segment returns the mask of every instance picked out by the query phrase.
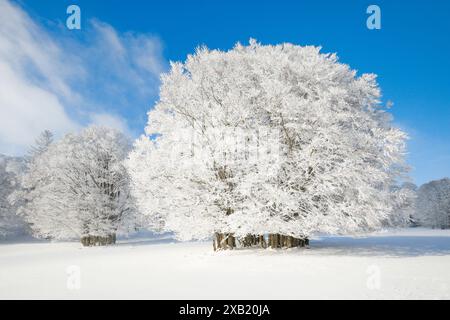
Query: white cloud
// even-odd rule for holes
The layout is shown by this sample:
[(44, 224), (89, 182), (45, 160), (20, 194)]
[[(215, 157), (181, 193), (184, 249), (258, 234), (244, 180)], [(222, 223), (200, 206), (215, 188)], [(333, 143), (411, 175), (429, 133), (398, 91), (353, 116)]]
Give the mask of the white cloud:
[(61, 51), (31, 19), (17, 7), (4, 0), (0, 0), (0, 152), (13, 154), (18, 153), (28, 146), (44, 128), (49, 128), (58, 133), (77, 129), (77, 123), (70, 119), (60, 101), (59, 96), (71, 97), (71, 92), (65, 81), (65, 66), (59, 66)]
[(23, 148), (28, 146), (41, 131), (45, 128), (49, 128), (58, 135), (78, 128), (78, 124), (71, 120), (60, 103), (57, 96), (28, 82), (22, 77), (20, 73), (16, 73), (10, 66), (0, 61), (0, 153), (16, 154), (21, 152)]
[(100, 113), (98, 114), (92, 114), (90, 118), (91, 120), (91, 125), (103, 126), (115, 129), (127, 135), (131, 135), (127, 124), (125, 120), (121, 117), (112, 114), (104, 113)]
[(148, 109), (148, 105), (157, 93), (160, 72), (164, 70), (166, 64), (162, 55), (162, 45), (158, 38), (150, 35), (130, 33), (118, 33), (111, 25), (93, 19), (77, 36), (65, 29), (50, 32), (46, 27), (35, 22), (22, 8), (8, 0), (0, 0), (0, 153), (17, 154), (24, 152), (42, 130), (47, 129), (54, 131), (57, 136), (90, 124), (100, 124), (114, 127), (126, 133), (134, 132), (126, 123), (135, 123), (137, 118)]

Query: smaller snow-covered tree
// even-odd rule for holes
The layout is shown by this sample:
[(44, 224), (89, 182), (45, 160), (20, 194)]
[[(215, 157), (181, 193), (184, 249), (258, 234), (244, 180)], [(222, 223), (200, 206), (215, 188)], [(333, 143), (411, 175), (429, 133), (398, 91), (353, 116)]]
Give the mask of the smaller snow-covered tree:
[(450, 228), (450, 178), (446, 178), (436, 181), (432, 181), (421, 186), (418, 191), (417, 205), (415, 217), (420, 225), (427, 227), (447, 229), (445, 228)]
[(393, 212), (386, 221), (386, 225), (390, 227), (407, 227), (415, 225), (415, 221), (414, 217), (416, 208), (417, 190), (417, 186), (412, 183), (407, 182), (399, 186), (393, 186), (391, 193), (393, 201)]
[(48, 130), (44, 130), (35, 140), (35, 144), (31, 146), (28, 152), (28, 156), (30, 160), (46, 151), (50, 145), (53, 141), (54, 137), (52, 132)]
[(83, 245), (101, 245), (114, 243), (117, 232), (125, 230), (126, 224), (131, 223), (134, 210), (133, 202), (128, 189), (128, 175), (123, 166), (123, 161), (126, 156), (129, 145), (127, 138), (116, 130), (100, 127), (91, 127), (84, 130), (79, 134), (68, 134), (59, 141), (51, 144), (47, 149), (34, 157), (28, 173), (24, 178), (24, 189), (28, 190), (26, 202), (22, 209), (22, 213), (30, 223), (33, 231), (37, 236), (56, 239), (71, 239), (76, 237), (81, 238)]
[(17, 215), (18, 213), (24, 220), (28, 212), (32, 212), (32, 208), (37, 199), (41, 197), (40, 190), (50, 182), (50, 176), (42, 174), (43, 169), (47, 168), (45, 161), (41, 162), (42, 158), (41, 155), (46, 152), (53, 141), (53, 133), (48, 130), (44, 130), (35, 140), (35, 143), (29, 148), (28, 153), (24, 158), (22, 171), (15, 189), (8, 197), (9, 203), (17, 209)]
[(26, 225), (21, 217), (17, 213), (17, 205), (10, 202), (9, 197), (19, 188), (20, 178), (24, 168), (24, 162), (22, 158), (8, 157), (0, 155), (0, 238), (3, 238), (25, 233), (26, 231)]

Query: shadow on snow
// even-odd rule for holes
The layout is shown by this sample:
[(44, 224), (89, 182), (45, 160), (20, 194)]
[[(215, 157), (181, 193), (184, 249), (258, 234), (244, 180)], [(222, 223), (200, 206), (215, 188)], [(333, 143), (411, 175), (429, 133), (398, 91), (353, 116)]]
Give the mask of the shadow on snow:
[(350, 256), (376, 256), (403, 257), (428, 256), (431, 255), (450, 255), (450, 237), (446, 236), (417, 236), (394, 235), (390, 236), (348, 237), (336, 237), (330, 236), (312, 240), (310, 250), (320, 254)]
[[(450, 232), (448, 236), (440, 234), (432, 235), (407, 235), (403, 234), (383, 235), (371, 235), (364, 237), (334, 236), (312, 237), (310, 244), (310, 249), (301, 248), (283, 249), (271, 249), (270, 252), (284, 252), (290, 254), (300, 253), (304, 254), (313, 255), (346, 256), (360, 256), (364, 257), (374, 256), (397, 257), (435, 256), (450, 255)], [(149, 232), (145, 232), (136, 234), (130, 237), (119, 237), (118, 242), (112, 247), (135, 246), (147, 246), (164, 244), (179, 243), (179, 241), (175, 240), (172, 234), (156, 234)], [(34, 243), (51, 243), (47, 240), (40, 240), (29, 237), (19, 237), (4, 241), (0, 241), (0, 245)], [(242, 253), (256, 251), (260, 253), (266, 252), (266, 250), (247, 248), (236, 250)]]

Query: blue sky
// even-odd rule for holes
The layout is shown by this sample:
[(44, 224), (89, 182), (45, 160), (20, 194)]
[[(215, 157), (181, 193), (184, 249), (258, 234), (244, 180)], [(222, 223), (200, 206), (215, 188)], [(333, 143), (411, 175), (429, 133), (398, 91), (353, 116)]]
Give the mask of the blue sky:
[[(429, 1), (322, 1), (318, 0), (290, 1), (252, 1), (193, 1), (93, 0), (48, 0), (44, 1), (22, 0), (13, 2), (55, 42), (74, 57), (63, 63), (72, 64), (85, 51), (89, 52), (80, 64), (88, 70), (95, 70), (96, 76), (78, 84), (70, 77), (61, 75), (72, 91), (81, 94), (84, 107), (67, 107), (75, 99), (58, 94), (59, 100), (68, 102), (62, 104), (70, 121), (75, 122), (74, 127), (89, 122), (112, 122), (123, 127), (135, 136), (142, 132), (146, 121), (146, 112), (157, 98), (157, 73), (166, 69), (168, 60), (182, 60), (199, 45), (204, 44), (211, 48), (229, 49), (238, 41), (246, 43), (251, 36), (264, 44), (285, 42), (323, 46), (323, 52), (336, 52), (342, 61), (362, 73), (371, 72), (378, 74), (384, 101), (391, 100), (395, 103), (392, 109), (396, 123), (409, 133), (409, 163), (413, 166), (412, 176), (417, 184), (450, 175), (450, 18), (450, 1), (441, 0)], [(90, 53), (92, 49), (107, 42), (111, 34), (116, 35), (127, 52), (139, 61), (139, 47), (148, 46), (152, 56), (149, 68), (142, 71), (137, 63), (119, 62), (116, 73), (105, 74), (107, 68), (102, 66), (101, 57), (115, 48), (114, 42), (96, 55)], [(130, 79), (144, 84), (148, 91), (132, 94), (128, 87), (109, 96), (110, 88), (101, 86), (108, 78), (120, 85), (122, 71), (131, 69), (135, 71), (126, 79), (126, 84), (135, 85)], [(65, 30), (66, 9), (69, 4), (79, 4), (82, 15), (82, 29), (78, 31)], [(372, 3), (381, 7), (382, 30), (366, 29), (366, 9)], [(75, 72), (73, 68), (66, 73)]]

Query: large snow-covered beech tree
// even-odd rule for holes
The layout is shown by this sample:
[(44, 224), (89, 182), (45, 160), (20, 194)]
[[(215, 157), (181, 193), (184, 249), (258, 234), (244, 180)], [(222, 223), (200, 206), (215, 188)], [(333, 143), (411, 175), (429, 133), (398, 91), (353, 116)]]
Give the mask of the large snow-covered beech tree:
[(0, 239), (20, 234), (24, 234), (26, 231), (26, 225), (21, 217), (17, 213), (18, 206), (9, 202), (9, 197), (16, 191), (19, 186), (20, 178), (25, 166), (23, 158), (0, 155)]
[(440, 180), (432, 181), (421, 186), (417, 193), (417, 202), (415, 218), (419, 224), (426, 227), (439, 228), (445, 229), (450, 228), (450, 178), (445, 178)]
[(91, 127), (84, 130), (79, 134), (68, 134), (59, 141), (50, 144), (47, 148), (36, 153), (31, 161), (28, 172), (23, 180), (23, 186), (25, 202), (21, 209), (21, 213), (30, 224), (35, 235), (42, 237), (56, 239), (70, 239), (79, 237), (84, 245), (102, 245), (114, 243), (116, 238), (116, 233), (130, 226), (133, 221), (134, 209), (134, 203), (129, 191), (129, 179), (123, 163), (129, 149), (129, 143), (126, 137), (116, 130), (100, 127)]
[(380, 104), (380, 90), (373, 74), (358, 75), (345, 64), (339, 63), (335, 54), (322, 54), (319, 47), (304, 47), (288, 44), (263, 46), (252, 40), (248, 46), (237, 45), (228, 52), (201, 48), (184, 63), (173, 63), (170, 72), (163, 76), (159, 101), (150, 112), (146, 134), (137, 141), (127, 163), (132, 179), (132, 189), (142, 212), (150, 216), (155, 227), (174, 232), (181, 239), (203, 239), (215, 234), (215, 248), (234, 247), (236, 243), (264, 245), (264, 235), (268, 234), (269, 245), (273, 247), (303, 245), (307, 243), (307, 237), (315, 232), (352, 233), (377, 229), (393, 212), (395, 200), (391, 191), (394, 184), (407, 171), (403, 162), (406, 134), (391, 125), (391, 117)]

